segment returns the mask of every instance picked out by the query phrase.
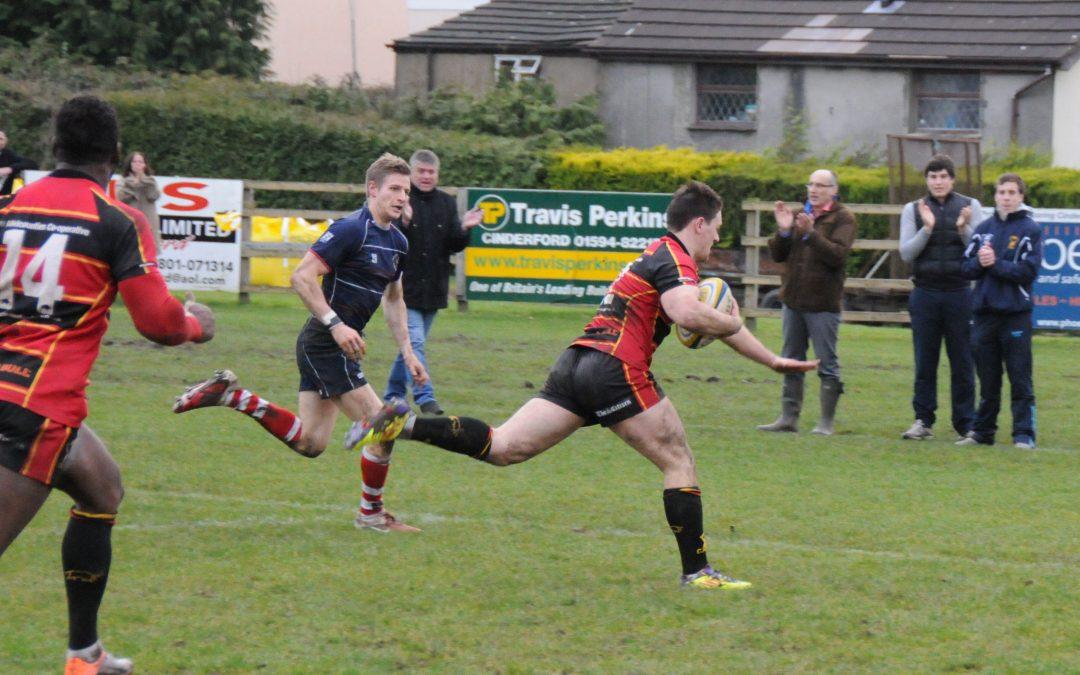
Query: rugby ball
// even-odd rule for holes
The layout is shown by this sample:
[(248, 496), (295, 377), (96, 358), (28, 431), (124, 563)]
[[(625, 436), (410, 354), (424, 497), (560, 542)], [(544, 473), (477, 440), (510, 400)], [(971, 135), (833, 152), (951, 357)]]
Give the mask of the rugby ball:
[[(699, 300), (724, 313), (730, 313), (735, 300), (728, 284), (722, 279), (713, 277), (705, 279), (699, 282)], [(680, 326), (676, 326), (676, 338), (685, 346), (692, 349), (703, 348), (715, 340), (714, 337), (701, 335)]]

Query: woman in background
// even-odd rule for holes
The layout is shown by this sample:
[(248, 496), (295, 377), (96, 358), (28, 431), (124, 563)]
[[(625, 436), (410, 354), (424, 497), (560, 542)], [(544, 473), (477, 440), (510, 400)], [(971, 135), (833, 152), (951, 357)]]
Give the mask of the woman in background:
[(155, 203), (160, 195), (152, 170), (143, 152), (135, 151), (128, 155), (122, 167), (123, 177), (117, 187), (117, 198), (123, 202), (141, 211), (146, 217), (151, 227), (157, 252), (161, 253), (161, 242), (160, 225)]

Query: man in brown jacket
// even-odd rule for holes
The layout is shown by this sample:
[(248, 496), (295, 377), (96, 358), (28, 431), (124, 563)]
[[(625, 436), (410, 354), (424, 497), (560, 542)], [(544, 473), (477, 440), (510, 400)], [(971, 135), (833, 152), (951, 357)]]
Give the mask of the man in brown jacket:
[[(839, 187), (836, 175), (831, 170), (821, 169), (812, 173), (807, 184), (808, 198), (802, 211), (796, 214), (781, 200), (776, 203), (775, 214), (779, 232), (767, 242), (774, 261), (786, 264), (781, 286), (783, 342), (782, 354), (784, 358), (806, 359), (808, 343), (812, 343), (815, 355), (819, 360), (821, 419), (811, 433), (832, 436), (837, 402), (843, 391), (836, 349), (847, 257), (856, 235), (855, 216), (837, 200)], [(802, 405), (804, 374), (791, 373), (784, 376), (781, 416), (774, 422), (756, 427), (762, 431), (795, 432)]]

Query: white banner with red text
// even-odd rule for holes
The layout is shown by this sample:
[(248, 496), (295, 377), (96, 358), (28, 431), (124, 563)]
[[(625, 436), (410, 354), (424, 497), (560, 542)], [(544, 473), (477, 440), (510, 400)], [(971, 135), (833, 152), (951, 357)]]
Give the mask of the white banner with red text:
[[(243, 198), (243, 181), (237, 180), (167, 176), (154, 176), (161, 195), (156, 202), (162, 240), (162, 249), (158, 255), (159, 268), (171, 290), (207, 290), (240, 292), (241, 219)], [(45, 171), (26, 171), (23, 178), (29, 183), (47, 175)], [(121, 177), (114, 175), (107, 187), (108, 194), (114, 197)]]

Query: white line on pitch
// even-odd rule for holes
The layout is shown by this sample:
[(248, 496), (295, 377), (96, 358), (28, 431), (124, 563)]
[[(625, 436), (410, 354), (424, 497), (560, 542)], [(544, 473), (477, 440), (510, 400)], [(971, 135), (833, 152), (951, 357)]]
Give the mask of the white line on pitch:
[[(249, 517), (233, 520), (213, 520), (195, 521), (185, 524), (119, 524), (119, 529), (148, 530), (200, 527), (258, 527), (266, 525), (284, 525), (317, 522), (331, 522), (341, 518), (351, 518), (352, 509), (339, 504), (304, 503), (246, 498), (238, 496), (132, 489), (128, 493), (142, 495), (189, 500), (230, 502), (255, 506), (267, 506), (330, 512), (324, 516), (304, 518)], [(951, 564), (973, 564), (991, 567), (1034, 569), (1064, 569), (1075, 567), (1078, 563), (1067, 561), (1011, 561), (986, 558), (972, 558), (942, 554), (867, 549), (755, 539), (727, 539), (713, 535), (713, 540), (719, 545), (766, 548), (813, 553), (824, 553), (886, 559)], [(561, 531), (569, 529), (568, 525), (552, 525), (511, 518), (498, 519), (428, 513), (410, 513), (398, 512), (400, 516), (409, 517), (419, 523), (455, 522), (505, 525)], [(589, 528), (589, 533), (617, 537), (653, 537), (657, 534), (614, 528)]]
[[(1041, 454), (1066, 454), (1073, 455), (1080, 452), (1077, 448), (1063, 447), (1050, 447), (1040, 446), (1033, 450), (1020, 450), (1011, 448), (1011, 440), (1008, 444), (1000, 443), (995, 446), (975, 446), (980, 449), (989, 452), (997, 452), (999, 457), (1024, 456), (1036, 457)], [(899, 436), (883, 439), (896, 442), (908, 450), (919, 450), (944, 449), (953, 445), (952, 440), (941, 444), (930, 441), (917, 443), (903, 442)], [(883, 440), (881, 436), (876, 434), (853, 432), (840, 432), (836, 437), (862, 440), (867, 439), (879, 442)], [(715, 431), (723, 425), (700, 423), (690, 423), (684, 422), (684, 428), (689, 429), (701, 429), (709, 431)], [(782, 434), (780, 438), (787, 436), (792, 440), (797, 440), (797, 436), (793, 434)], [(966, 446), (963, 451), (969, 453), (979, 451)], [(745, 427), (739, 431), (749, 431)], [(959, 452), (959, 447), (953, 449)]]

